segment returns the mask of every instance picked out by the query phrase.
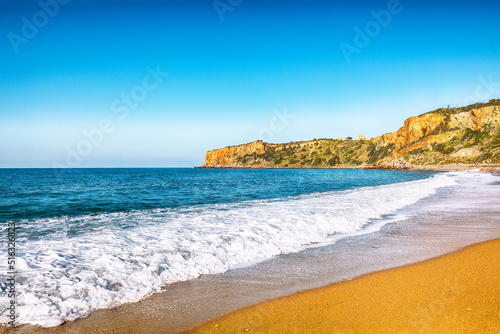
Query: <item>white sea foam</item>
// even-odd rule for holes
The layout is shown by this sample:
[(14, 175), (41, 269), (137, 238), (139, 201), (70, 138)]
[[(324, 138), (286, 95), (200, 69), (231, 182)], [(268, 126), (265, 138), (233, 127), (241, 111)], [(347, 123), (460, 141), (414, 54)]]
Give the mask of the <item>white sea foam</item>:
[[(302, 251), (308, 244), (328, 241), (333, 234), (348, 233), (361, 229), (371, 220), (396, 211), (434, 193), (439, 188), (456, 184), (457, 175), (439, 174), (428, 179), (336, 192), (331, 192), (276, 200), (254, 201), (235, 204), (222, 204), (173, 210), (166, 209), (103, 214), (90, 216), (47, 219), (23, 223), (31, 228), (37, 228), (44, 237), (37, 240), (18, 240), (18, 278), (18, 324), (35, 324), (43, 326), (54, 326), (66, 321), (89, 315), (92, 311), (142, 299), (149, 294), (161, 291), (161, 287), (174, 282), (192, 279), (204, 274), (221, 273), (232, 267), (282, 254)], [(0, 305), (8, 303), (6, 296), (1, 296)], [(74, 226), (87, 228), (78, 233)]]

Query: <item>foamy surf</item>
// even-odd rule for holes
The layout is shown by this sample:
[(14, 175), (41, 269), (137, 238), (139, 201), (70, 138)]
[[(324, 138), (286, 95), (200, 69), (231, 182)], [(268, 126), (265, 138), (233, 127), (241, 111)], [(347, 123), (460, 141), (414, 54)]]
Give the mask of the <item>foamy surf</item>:
[[(426, 179), (371, 187), (270, 200), (249, 201), (233, 204), (222, 204), (187, 207), (176, 209), (161, 209), (46, 219), (22, 222), (23, 228), (39, 228), (40, 238), (18, 238), (18, 324), (31, 324), (49, 327), (85, 316), (98, 309), (113, 307), (128, 302), (135, 302), (171, 283), (192, 279), (204, 274), (222, 273), (235, 266), (267, 259), (273, 256), (301, 251), (311, 244), (328, 242), (333, 234), (344, 234), (360, 230), (372, 220), (397, 211), (434, 193), (440, 188), (455, 185), (458, 174), (439, 174)], [(8, 302), (7, 296), (1, 296), (0, 306)]]

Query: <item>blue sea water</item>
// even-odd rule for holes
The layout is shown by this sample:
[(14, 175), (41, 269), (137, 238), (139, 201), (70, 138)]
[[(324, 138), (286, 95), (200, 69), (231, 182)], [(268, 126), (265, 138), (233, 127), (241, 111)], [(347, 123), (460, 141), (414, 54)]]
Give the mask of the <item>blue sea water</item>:
[(200, 205), (279, 198), (332, 191), (336, 191), (424, 179), (436, 174), (428, 171), (355, 170), (345, 169), (332, 170), (318, 169), (263, 169), (247, 170), (229, 169), (154, 168), (150, 169), (0, 169), (0, 220), (45, 218), (66, 215), (76, 215), (164, 208), (173, 208)]
[[(360, 230), (371, 221), (401, 209), (435, 192), (438, 188), (452, 185), (456, 182), (448, 174), (420, 171), (410, 171), (319, 169), (315, 170), (271, 169), (240, 170), (224, 169), (0, 169), (0, 221), (4, 235), (9, 222), (16, 224), (17, 248), (16, 264), (19, 275), (19, 322), (52, 326), (87, 315), (94, 310), (140, 300), (149, 294), (160, 291), (164, 285), (197, 277), (203, 274), (219, 273), (237, 265), (303, 250), (308, 244), (326, 242), (332, 235)], [(0, 254), (0, 270), (6, 272), (6, 254)], [(9, 301), (4, 297), (0, 297), (0, 304)]]

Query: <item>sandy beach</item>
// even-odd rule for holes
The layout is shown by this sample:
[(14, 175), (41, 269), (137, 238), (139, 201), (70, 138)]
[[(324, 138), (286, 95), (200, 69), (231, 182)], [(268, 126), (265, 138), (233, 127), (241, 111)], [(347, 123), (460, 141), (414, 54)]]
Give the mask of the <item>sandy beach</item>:
[(243, 333), (247, 332), (264, 333), (500, 333), (500, 239), (468, 247), (460, 251), (419, 263), (366, 275), (318, 289), (297, 293), (291, 296), (269, 301), (234, 313), (208, 323), (201, 327), (186, 333)]

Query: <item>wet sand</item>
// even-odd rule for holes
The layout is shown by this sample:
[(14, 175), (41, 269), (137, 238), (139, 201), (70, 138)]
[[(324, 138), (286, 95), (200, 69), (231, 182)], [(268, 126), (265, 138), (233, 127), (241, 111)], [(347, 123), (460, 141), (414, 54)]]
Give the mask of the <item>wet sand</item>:
[(267, 300), (293, 294), (297, 291), (309, 290), (381, 270), (402, 266), (450, 253), (475, 243), (500, 238), (500, 187), (494, 178), (490, 183), (472, 191), (468, 186), (440, 189), (437, 194), (429, 197), (408, 208), (402, 212), (408, 219), (385, 225), (377, 232), (343, 238), (330, 245), (308, 249), (300, 253), (283, 255), (249, 267), (234, 269), (219, 275), (207, 275), (191, 281), (176, 283), (165, 287), (165, 292), (153, 295), (137, 303), (127, 304), (111, 309), (96, 311), (86, 318), (67, 323), (58, 327), (45, 329), (31, 326), (23, 326), (13, 329), (0, 328), (1, 333), (180, 333), (203, 323), (248, 306), (257, 304)]
[(472, 246), (457, 252), (423, 262), (371, 274), (318, 289), (298, 293), (239, 311), (208, 323), (188, 333), (360, 333), (500, 333), (500, 239)]

